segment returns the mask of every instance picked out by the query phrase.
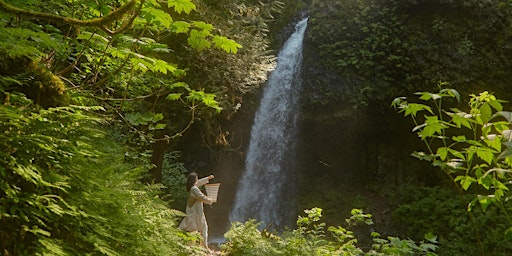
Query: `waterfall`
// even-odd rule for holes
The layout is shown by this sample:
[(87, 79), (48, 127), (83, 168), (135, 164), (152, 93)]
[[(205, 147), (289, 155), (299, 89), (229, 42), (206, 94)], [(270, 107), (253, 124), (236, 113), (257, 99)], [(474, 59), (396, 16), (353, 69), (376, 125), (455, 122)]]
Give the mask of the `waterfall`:
[(243, 222), (249, 219), (255, 219), (265, 225), (271, 225), (275, 228), (281, 228), (293, 221), (293, 210), (289, 207), (295, 196), (291, 191), (295, 184), (292, 184), (293, 177), (290, 172), (294, 171), (294, 142), (296, 131), (296, 107), (300, 89), (300, 82), (299, 77), (302, 58), (302, 47), (304, 34), (307, 26), (307, 17), (296, 24), (295, 31), (286, 42), (278, 55), (276, 68), (271, 73), (264, 89), (259, 108), (256, 113), (251, 132), (251, 136), (245, 162), (245, 169), (240, 180), (232, 211), (230, 215), (230, 221), (239, 221)]

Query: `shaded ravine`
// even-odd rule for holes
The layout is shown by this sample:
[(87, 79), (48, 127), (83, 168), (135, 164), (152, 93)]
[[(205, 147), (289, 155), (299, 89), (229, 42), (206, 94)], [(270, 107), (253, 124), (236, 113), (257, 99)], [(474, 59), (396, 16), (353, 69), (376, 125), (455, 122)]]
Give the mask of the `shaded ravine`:
[(295, 150), (294, 142), (297, 131), (297, 105), (300, 94), (301, 85), (300, 80), (300, 70), (302, 58), (302, 48), (304, 35), (307, 25), (307, 17), (295, 25), (295, 31), (286, 42), (278, 55), (276, 69), (271, 73), (263, 93), (259, 108), (256, 113), (253, 126), (251, 130), (251, 136), (245, 162), (245, 169), (239, 182), (233, 207), (229, 218), (230, 222), (237, 221), (243, 222), (253, 218), (265, 226), (271, 225), (274, 229), (280, 229), (291, 224), (293, 220), (294, 211), (290, 209), (293, 204), (294, 200), (290, 195), (293, 190)]

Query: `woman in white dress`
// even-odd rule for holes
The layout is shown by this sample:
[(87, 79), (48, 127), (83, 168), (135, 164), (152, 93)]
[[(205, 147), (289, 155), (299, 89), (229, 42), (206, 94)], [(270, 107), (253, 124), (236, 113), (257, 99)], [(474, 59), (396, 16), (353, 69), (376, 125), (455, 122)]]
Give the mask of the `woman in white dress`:
[(211, 205), (214, 201), (201, 192), (201, 191), (198, 187), (202, 186), (208, 183), (210, 179), (215, 177), (212, 175), (199, 179), (197, 173), (192, 172), (187, 177), (187, 191), (189, 191), (188, 201), (186, 207), (186, 215), (180, 224), (179, 228), (185, 231), (193, 232), (194, 231), (198, 231), (201, 235), (203, 239), (200, 244), (208, 249), (208, 227), (205, 215), (204, 214), (203, 203)]

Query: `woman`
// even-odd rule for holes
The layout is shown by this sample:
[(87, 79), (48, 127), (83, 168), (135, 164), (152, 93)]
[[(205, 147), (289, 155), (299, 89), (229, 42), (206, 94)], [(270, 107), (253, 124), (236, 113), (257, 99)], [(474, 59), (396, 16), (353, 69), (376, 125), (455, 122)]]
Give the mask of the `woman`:
[(200, 244), (204, 246), (208, 249), (208, 243), (207, 239), (208, 235), (208, 227), (205, 215), (204, 216), (203, 203), (211, 205), (214, 201), (201, 192), (201, 191), (198, 187), (202, 186), (208, 183), (210, 179), (214, 179), (214, 175), (210, 175), (199, 180), (197, 173), (193, 172), (187, 176), (187, 191), (189, 191), (188, 201), (186, 207), (186, 217), (182, 221), (179, 226), (180, 229), (191, 232), (196, 231), (200, 232), (203, 239)]

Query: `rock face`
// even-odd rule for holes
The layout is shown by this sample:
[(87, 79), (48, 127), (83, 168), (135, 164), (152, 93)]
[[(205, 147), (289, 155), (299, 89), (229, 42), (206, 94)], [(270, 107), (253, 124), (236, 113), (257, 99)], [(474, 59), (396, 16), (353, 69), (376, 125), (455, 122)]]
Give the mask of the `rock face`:
[[(324, 215), (329, 223), (342, 224), (352, 208), (362, 208), (380, 218), (386, 218), (390, 216), (377, 216), (383, 212), (389, 212), (392, 202), (388, 202), (391, 194), (398, 186), (408, 183), (421, 184), (431, 184), (437, 182), (436, 171), (431, 168), (429, 164), (413, 158), (410, 154), (415, 150), (423, 150), (421, 142), (411, 131), (411, 124), (399, 114), (389, 111), (356, 110), (346, 106), (339, 106), (338, 110), (333, 107), (328, 111), (324, 110), (304, 113), (301, 125), (301, 131), (298, 137), (299, 160), (297, 172), (300, 178), (299, 208), (308, 208), (316, 206), (324, 209)], [(378, 225), (380, 220), (375, 220)]]

